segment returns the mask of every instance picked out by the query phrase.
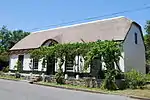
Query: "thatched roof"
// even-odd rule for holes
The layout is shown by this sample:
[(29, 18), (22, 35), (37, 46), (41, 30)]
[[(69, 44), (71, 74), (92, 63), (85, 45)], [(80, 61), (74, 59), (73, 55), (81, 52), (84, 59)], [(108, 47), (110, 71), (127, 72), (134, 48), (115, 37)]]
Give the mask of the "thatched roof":
[(13, 46), (10, 50), (14, 50), (27, 49), (39, 48), (45, 41), (51, 39), (56, 41), (59, 43), (67, 43), (72, 42), (70, 43), (77, 42), (90, 42), (100, 40), (124, 40), (126, 35), (128, 32), (133, 22), (133, 21), (128, 19), (124, 17), (115, 17), (117, 18), (112, 18), (103, 20), (99, 20), (86, 23), (79, 24), (68, 26), (51, 29), (42, 31), (34, 32), (29, 35), (23, 39)]

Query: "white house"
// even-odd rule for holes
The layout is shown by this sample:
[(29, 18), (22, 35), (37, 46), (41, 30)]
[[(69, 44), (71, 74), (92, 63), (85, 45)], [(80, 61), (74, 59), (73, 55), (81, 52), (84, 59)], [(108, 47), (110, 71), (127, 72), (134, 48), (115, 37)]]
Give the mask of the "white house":
[[(42, 67), (42, 63), (41, 60), (32, 60), (32, 62), (31, 61), (29, 52), (27, 51), (38, 48), (42, 46), (50, 46), (52, 42), (63, 43), (84, 42), (93, 42), (99, 40), (111, 40), (122, 41), (123, 43), (123, 49), (122, 53), (123, 59), (122, 57), (119, 63), (122, 71), (126, 72), (132, 69), (135, 69), (143, 73), (145, 73), (145, 48), (143, 40), (143, 36), (142, 31), (140, 25), (133, 21), (127, 18), (123, 17), (115, 17), (117, 18), (113, 18), (107, 19), (94, 21), (85, 23), (68, 26), (51, 29), (42, 31), (34, 32), (29, 35), (23, 39), (13, 46), (10, 50), (10, 70), (14, 70), (14, 66), (15, 66), (17, 61), (20, 60), (22, 63), (24, 72), (25, 71), (31, 71), (30, 66), (31, 63), (33, 67), (36, 71), (41, 71)], [(77, 60), (79, 65), (66, 67), (64, 63), (63, 68), (63, 70), (67, 72), (72, 72), (81, 71), (84, 64), (84, 59), (81, 57), (76, 57), (76, 62)], [(51, 58), (50, 58), (47, 64), (48, 67), (44, 69), (47, 73), (48, 74), (55, 74), (53, 73), (57, 70), (58, 64), (58, 63)]]

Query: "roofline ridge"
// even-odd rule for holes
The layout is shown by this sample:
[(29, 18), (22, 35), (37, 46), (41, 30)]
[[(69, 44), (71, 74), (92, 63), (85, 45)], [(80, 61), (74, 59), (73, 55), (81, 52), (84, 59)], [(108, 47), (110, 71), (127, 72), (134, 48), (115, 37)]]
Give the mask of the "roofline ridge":
[[(75, 24), (63, 26), (54, 28), (50, 28), (50, 29), (43, 30), (32, 32), (31, 31), (32, 34), (42, 32), (54, 30), (66, 28), (78, 26), (92, 23), (104, 21), (116, 19), (123, 18), (125, 18), (129, 20), (131, 19), (129, 19), (124, 16), (119, 16), (117, 17), (108, 18), (104, 19), (98, 20), (86, 22)], [(133, 20), (131, 20), (131, 21), (132, 21)]]

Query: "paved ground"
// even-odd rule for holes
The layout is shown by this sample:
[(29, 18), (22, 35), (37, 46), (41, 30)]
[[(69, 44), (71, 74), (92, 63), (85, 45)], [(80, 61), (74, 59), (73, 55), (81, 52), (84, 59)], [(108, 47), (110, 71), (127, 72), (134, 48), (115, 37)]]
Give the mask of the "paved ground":
[(97, 94), (84, 92), (68, 90), (55, 88), (48, 87), (35, 85), (26, 83), (27, 82), (18, 82), (3, 80), (0, 79), (0, 100), (132, 100), (126, 97), (113, 95), (111, 95)]

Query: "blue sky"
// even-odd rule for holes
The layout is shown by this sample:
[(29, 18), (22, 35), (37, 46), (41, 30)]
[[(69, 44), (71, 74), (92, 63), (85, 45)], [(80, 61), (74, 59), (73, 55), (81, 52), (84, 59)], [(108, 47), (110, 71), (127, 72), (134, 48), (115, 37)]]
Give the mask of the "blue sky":
[[(99, 16), (107, 14), (121, 11), (131, 9), (138, 8), (150, 5), (150, 0), (0, 0), (0, 26), (1, 28), (4, 24), (5, 25), (10, 29), (12, 30), (17, 29), (22, 29), (26, 31), (36, 31), (51, 28), (53, 27), (44, 27), (54, 24), (59, 24), (59, 23), (82, 19), (90, 17)], [(125, 16), (137, 22), (144, 27), (146, 20), (150, 20), (150, 9), (146, 9), (148, 10), (144, 10), (136, 12), (120, 14), (114, 16), (100, 17), (102, 18), (93, 19), (96, 20), (101, 19), (118, 16)], [(35, 28), (41, 28), (39, 29), (33, 29)]]

